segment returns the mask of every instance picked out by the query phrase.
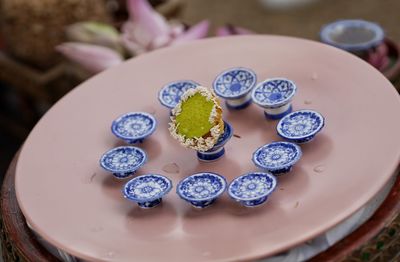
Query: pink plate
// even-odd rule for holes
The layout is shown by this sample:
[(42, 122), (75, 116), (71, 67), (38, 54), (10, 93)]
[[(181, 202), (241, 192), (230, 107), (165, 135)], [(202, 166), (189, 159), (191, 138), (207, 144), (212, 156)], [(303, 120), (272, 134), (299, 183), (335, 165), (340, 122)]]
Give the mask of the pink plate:
[[(241, 36), (204, 40), (185, 45), (167, 48), (141, 56), (90, 79), (62, 99), (44, 116), (29, 136), (20, 155), (16, 172), (16, 186), (18, 201), (27, 220), (38, 233), (53, 245), (77, 257), (90, 260), (141, 261), (226, 261), (252, 259), (274, 254), (317, 236), (351, 215), (376, 194), (390, 178), (400, 161), (400, 98), (388, 80), (371, 66), (354, 56), (334, 48), (310, 41), (292, 38), (271, 36)], [(104, 152), (123, 143), (110, 132), (111, 121), (123, 113), (131, 111), (145, 111), (155, 115), (159, 123), (157, 131), (140, 146), (148, 152), (148, 163), (138, 171), (138, 175), (150, 172), (160, 173), (171, 178), (175, 186), (183, 178), (197, 171), (212, 171), (224, 175), (229, 182), (243, 173), (256, 170), (250, 156), (259, 146), (279, 139), (275, 129), (277, 122), (264, 120), (263, 109), (253, 105), (242, 111), (224, 111), (224, 118), (233, 125), (235, 135), (226, 146), (227, 154), (216, 163), (198, 163), (195, 152), (181, 147), (168, 133), (169, 110), (157, 101), (158, 90), (169, 81), (190, 79), (209, 87), (216, 75), (225, 69), (238, 66), (250, 68), (256, 72), (259, 81), (272, 77), (285, 77), (295, 81), (299, 89), (293, 101), (293, 109), (315, 109), (326, 117), (326, 126), (311, 143), (302, 145), (303, 157), (290, 174), (278, 178), (278, 188), (270, 198), (268, 203), (258, 208), (246, 209), (231, 201), (226, 194), (213, 206), (204, 210), (195, 210), (177, 196), (174, 189), (165, 197), (163, 205), (151, 210), (141, 210), (134, 204), (123, 198), (121, 191), (124, 181), (118, 181), (99, 167), (99, 159)]]

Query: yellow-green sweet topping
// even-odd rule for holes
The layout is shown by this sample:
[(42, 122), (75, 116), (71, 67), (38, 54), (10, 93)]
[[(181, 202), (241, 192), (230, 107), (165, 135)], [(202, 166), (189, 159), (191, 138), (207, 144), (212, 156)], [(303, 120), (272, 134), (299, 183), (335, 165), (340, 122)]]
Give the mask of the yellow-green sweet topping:
[(181, 113), (176, 116), (177, 129), (178, 133), (183, 135), (188, 138), (201, 137), (209, 133), (211, 128), (214, 126), (214, 123), (210, 123), (209, 119), (210, 119), (211, 112), (214, 106), (214, 102), (211, 100), (207, 100), (207, 98), (199, 93), (196, 94), (188, 98), (181, 106)]
[(181, 100), (172, 111), (171, 121), (169, 130), (172, 136), (180, 142), (183, 146), (200, 151), (206, 151), (212, 148), (216, 143), (219, 137), (223, 133), (224, 127), (224, 123), (222, 119), (222, 108), (220, 107), (218, 99), (212, 91), (204, 87), (199, 86), (194, 89), (189, 89), (181, 96)]

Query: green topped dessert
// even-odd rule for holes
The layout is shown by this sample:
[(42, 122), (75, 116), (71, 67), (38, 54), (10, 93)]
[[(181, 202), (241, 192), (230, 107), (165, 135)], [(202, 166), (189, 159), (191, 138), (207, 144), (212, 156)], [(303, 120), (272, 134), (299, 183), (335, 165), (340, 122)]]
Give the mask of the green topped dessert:
[(206, 151), (212, 148), (216, 143), (219, 137), (223, 133), (224, 125), (222, 118), (222, 108), (220, 107), (218, 99), (212, 91), (204, 87), (200, 86), (194, 89), (190, 89), (183, 94), (180, 101), (172, 111), (171, 123), (169, 128), (171, 135), (179, 141), (183, 146), (200, 151)]

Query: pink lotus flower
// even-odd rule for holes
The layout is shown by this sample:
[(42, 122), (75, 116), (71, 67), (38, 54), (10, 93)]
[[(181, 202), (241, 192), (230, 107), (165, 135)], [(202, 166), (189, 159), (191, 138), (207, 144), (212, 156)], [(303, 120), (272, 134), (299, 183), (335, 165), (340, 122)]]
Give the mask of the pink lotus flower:
[(128, 0), (127, 5), (130, 18), (122, 27), (122, 42), (132, 55), (137, 55), (162, 47), (179, 43), (183, 43), (191, 40), (203, 38), (207, 36), (209, 25), (209, 21), (203, 21), (196, 25), (185, 31), (183, 25), (178, 23), (168, 23), (165, 18), (155, 11), (146, 0)]
[(92, 73), (97, 73), (102, 71), (108, 68), (119, 64), (123, 61), (123, 57), (117, 52), (109, 48), (101, 46), (95, 45), (86, 44), (74, 42), (68, 42), (60, 45), (55, 48), (69, 59), (74, 62), (78, 63), (87, 70)]
[(254, 34), (256, 33), (252, 31), (244, 28), (235, 26), (228, 24), (227, 25), (217, 28), (216, 32), (216, 36), (223, 37), (221, 36), (238, 35)]

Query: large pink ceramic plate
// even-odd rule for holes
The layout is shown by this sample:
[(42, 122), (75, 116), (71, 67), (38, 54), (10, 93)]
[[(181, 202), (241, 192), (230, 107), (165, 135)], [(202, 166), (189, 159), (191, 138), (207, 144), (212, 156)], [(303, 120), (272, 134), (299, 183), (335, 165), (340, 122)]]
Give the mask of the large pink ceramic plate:
[[(310, 41), (284, 37), (262, 36), (244, 36), (228, 38), (211, 39), (157, 51), (141, 56), (97, 76), (81, 85), (56, 104), (42, 119), (29, 136), (20, 154), (16, 174), (16, 186), (18, 201), (27, 220), (38, 233), (52, 244), (78, 257), (90, 260), (119, 261), (232, 261), (252, 259), (274, 254), (317, 236), (351, 215), (377, 193), (392, 175), (400, 160), (400, 100), (394, 88), (380, 73), (358, 58), (334, 48)], [(242, 111), (225, 111), (223, 117), (233, 125), (236, 136), (226, 145), (227, 155), (215, 163), (199, 163), (193, 151), (182, 148), (168, 134), (169, 111), (157, 102), (157, 92), (167, 82), (182, 79), (190, 79), (209, 87), (215, 76), (224, 69), (237, 66), (252, 68), (260, 79), (282, 76), (294, 80), (298, 86), (298, 93), (293, 100), (294, 109), (314, 109), (326, 116), (326, 127), (313, 142), (302, 146), (303, 157), (291, 173), (279, 179), (279, 186), (266, 205), (252, 209), (242, 208), (225, 196), (213, 206), (204, 210), (195, 210), (177, 197), (173, 189), (166, 198), (163, 205), (151, 210), (141, 210), (134, 204), (123, 198), (121, 191), (124, 182), (114, 180), (112, 176), (100, 168), (98, 162), (102, 153), (122, 143), (110, 132), (110, 123), (120, 114), (130, 111), (144, 111), (154, 114), (159, 122), (158, 129), (141, 147), (148, 151), (149, 161), (137, 174), (153, 172), (169, 176), (176, 185), (179, 180), (197, 171), (213, 171), (224, 175), (228, 181), (248, 171), (257, 170), (250, 159), (253, 151), (263, 144), (279, 139), (275, 132), (276, 121), (265, 121), (261, 108), (253, 105)], [(171, 162), (179, 166), (179, 173), (172, 173)]]

